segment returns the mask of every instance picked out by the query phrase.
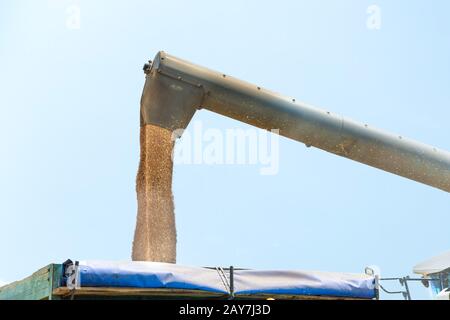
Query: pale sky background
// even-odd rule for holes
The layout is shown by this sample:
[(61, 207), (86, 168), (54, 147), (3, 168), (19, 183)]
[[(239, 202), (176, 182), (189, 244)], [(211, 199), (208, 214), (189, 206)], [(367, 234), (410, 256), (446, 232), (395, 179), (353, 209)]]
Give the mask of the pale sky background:
[[(0, 0), (0, 280), (8, 282), (23, 278), (46, 264), (71, 259), (129, 260), (136, 216), (135, 178), (139, 154), (139, 101), (144, 81), (141, 65), (161, 50), (363, 122), (450, 150), (450, 2), (417, 0), (227, 1), (48, 1)], [(307, 269), (342, 272), (363, 272), (366, 265), (378, 265), (383, 276), (400, 276), (411, 274), (415, 263), (450, 249), (450, 197), (448, 193), (282, 138), (280, 142), (280, 172), (273, 176), (261, 176), (257, 166), (177, 165), (174, 174), (174, 189), (178, 235), (178, 263), (203, 266), (235, 266), (262, 269)], [(193, 118), (212, 128), (245, 128), (249, 126), (202, 110)], [(380, 31), (367, 29), (367, 8), (374, 3), (382, 10)], [(74, 5), (80, 9), (80, 29), (67, 27), (68, 8)], [(428, 292), (418, 284), (412, 286), (414, 298), (427, 298)], [(400, 289), (397, 284), (385, 284), (392, 289)]]

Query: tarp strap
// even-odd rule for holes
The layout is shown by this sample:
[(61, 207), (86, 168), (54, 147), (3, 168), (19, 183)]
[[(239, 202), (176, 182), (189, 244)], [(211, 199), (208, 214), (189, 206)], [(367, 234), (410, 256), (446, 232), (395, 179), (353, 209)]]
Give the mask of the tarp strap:
[(217, 272), (227, 292), (231, 295), (231, 288), (230, 281), (225, 272), (223, 268), (221, 267), (215, 267), (215, 269)]

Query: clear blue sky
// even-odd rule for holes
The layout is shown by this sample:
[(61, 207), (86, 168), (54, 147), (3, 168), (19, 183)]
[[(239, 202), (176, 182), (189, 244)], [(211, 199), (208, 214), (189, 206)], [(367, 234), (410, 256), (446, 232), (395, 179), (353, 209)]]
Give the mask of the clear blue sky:
[[(61, 262), (67, 259), (129, 259), (136, 215), (135, 176), (138, 163), (139, 101), (144, 79), (141, 66), (161, 50), (364, 122), (449, 150), (450, 139), (450, 3), (446, 1), (405, 0), (285, 1), (63, 1), (4, 1), (0, 2), (0, 280), (16, 281), (50, 262)], [(178, 260), (179, 264), (237, 266), (264, 269), (308, 269), (362, 273), (366, 265), (379, 265), (383, 276), (411, 275), (413, 264), (449, 249), (450, 194), (281, 138), (280, 143), (280, 173), (274, 176), (261, 176), (255, 166), (177, 166), (173, 175), (178, 235)], [(248, 128), (243, 124), (202, 110), (194, 118), (213, 128)], [(381, 30), (369, 30), (366, 25), (368, 5), (377, 4), (381, 10)], [(71, 4), (80, 7), (80, 29), (67, 28), (68, 8)], [(427, 291), (414, 285), (414, 297), (427, 298)]]

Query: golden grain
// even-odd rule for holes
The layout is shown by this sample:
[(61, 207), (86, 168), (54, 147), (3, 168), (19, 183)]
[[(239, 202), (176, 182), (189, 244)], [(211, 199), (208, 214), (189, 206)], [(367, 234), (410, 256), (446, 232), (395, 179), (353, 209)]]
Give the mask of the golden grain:
[(132, 255), (132, 260), (137, 261), (152, 261), (176, 263), (176, 233), (173, 196), (172, 193), (172, 174), (173, 164), (171, 155), (173, 150), (174, 144), (171, 131), (157, 126), (149, 125), (141, 126), (140, 137), (140, 144), (141, 150), (139, 167), (136, 180), (136, 187), (138, 207), (136, 226), (133, 244)]

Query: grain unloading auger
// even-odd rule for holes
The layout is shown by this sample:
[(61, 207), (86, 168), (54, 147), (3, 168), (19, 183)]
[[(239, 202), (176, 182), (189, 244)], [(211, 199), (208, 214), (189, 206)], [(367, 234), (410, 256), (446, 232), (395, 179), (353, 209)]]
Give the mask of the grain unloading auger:
[(260, 87), (188, 62), (159, 51), (153, 62), (145, 65), (146, 81), (141, 100), (141, 125), (152, 124), (171, 130), (185, 129), (192, 118), (196, 110), (203, 108), (263, 129), (278, 129), (281, 135), (341, 156), (450, 192), (450, 153), (443, 150), (371, 127), (275, 93)]

